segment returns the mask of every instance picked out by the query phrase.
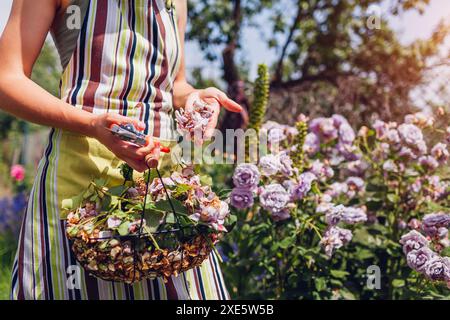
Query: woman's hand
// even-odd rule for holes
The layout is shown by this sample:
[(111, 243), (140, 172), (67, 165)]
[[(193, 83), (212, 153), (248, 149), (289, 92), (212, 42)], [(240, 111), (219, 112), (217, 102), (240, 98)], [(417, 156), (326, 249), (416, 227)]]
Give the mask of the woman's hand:
[(131, 124), (139, 131), (143, 131), (145, 128), (145, 124), (140, 121), (116, 114), (108, 113), (106, 114), (96, 115), (91, 122), (91, 125), (87, 133), (88, 135), (97, 139), (119, 158), (127, 163), (134, 169), (139, 172), (143, 172), (148, 169), (147, 165), (151, 167), (156, 167), (158, 164), (160, 150), (159, 149), (159, 143), (149, 139), (148, 145), (144, 147), (140, 147), (128, 142), (122, 140), (118, 137), (113, 135), (108, 129), (114, 124)]
[(213, 136), (214, 130), (217, 125), (220, 112), (220, 107), (222, 106), (229, 111), (234, 112), (242, 112), (243, 108), (239, 104), (232, 100), (224, 93), (216, 88), (211, 87), (206, 89), (201, 90), (197, 90), (193, 92), (188, 96), (185, 108), (188, 111), (193, 110), (195, 101), (202, 101), (207, 104), (212, 108), (213, 112), (213, 116), (211, 117), (206, 129), (203, 140), (209, 140)]

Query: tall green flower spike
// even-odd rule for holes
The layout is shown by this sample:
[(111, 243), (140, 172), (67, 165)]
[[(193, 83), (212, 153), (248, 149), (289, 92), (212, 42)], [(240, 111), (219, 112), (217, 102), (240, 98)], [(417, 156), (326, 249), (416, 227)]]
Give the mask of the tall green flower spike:
[[(258, 135), (266, 113), (266, 111), (269, 98), (269, 92), (270, 88), (268, 68), (266, 64), (260, 64), (258, 67), (258, 75), (255, 81), (254, 90), (254, 100), (252, 105), (249, 111), (249, 122), (248, 129), (254, 129)], [(250, 156), (250, 145), (258, 145), (257, 141), (250, 141), (246, 140), (246, 144), (245, 148), (247, 161), (253, 160), (257, 160), (257, 155)]]
[(299, 170), (301, 173), (304, 169), (305, 164), (304, 161), (304, 153), (303, 148), (305, 141), (306, 136), (308, 132), (308, 127), (307, 123), (303, 121), (300, 121), (296, 123), (296, 128), (298, 132), (298, 133), (295, 137), (294, 141), (294, 145), (296, 146), (295, 150), (291, 152), (291, 158), (293, 162), (293, 166)]
[(254, 89), (254, 101), (252, 107), (250, 108), (249, 123), (249, 128), (256, 130), (258, 133), (262, 123), (265, 115), (269, 97), (269, 92), (270, 88), (268, 68), (266, 64), (260, 64), (258, 67), (258, 76), (255, 82)]

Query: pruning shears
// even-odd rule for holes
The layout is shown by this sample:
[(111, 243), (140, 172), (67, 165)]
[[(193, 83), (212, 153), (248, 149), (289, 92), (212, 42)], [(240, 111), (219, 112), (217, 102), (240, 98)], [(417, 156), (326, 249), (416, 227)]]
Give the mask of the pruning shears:
[[(112, 124), (109, 129), (110, 132), (122, 140), (135, 144), (141, 147), (147, 146), (150, 142), (150, 137), (140, 132), (131, 124)], [(166, 153), (170, 153), (170, 148), (161, 146), (160, 147), (159, 143), (155, 145), (159, 147), (161, 152)]]

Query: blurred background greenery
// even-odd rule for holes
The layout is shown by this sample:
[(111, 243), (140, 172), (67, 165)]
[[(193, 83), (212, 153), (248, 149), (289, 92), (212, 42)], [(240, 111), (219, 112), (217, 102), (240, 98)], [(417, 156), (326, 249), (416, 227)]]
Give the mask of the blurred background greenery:
[[(252, 66), (260, 61), (251, 61), (255, 56), (253, 45), (263, 43), (268, 50), (257, 54), (271, 56), (271, 97), (266, 118), (290, 124), (294, 123), (296, 115), (302, 112), (312, 116), (340, 113), (347, 117), (355, 127), (377, 118), (396, 120), (416, 109), (428, 110), (449, 107), (450, 44), (448, 20), (437, 24), (433, 32), (427, 37), (404, 43), (388, 23), (409, 12), (426, 13), (430, 0), (312, 0), (308, 1), (288, 0), (275, 1), (267, 0), (189, 0), (188, 50), (196, 49), (187, 55), (205, 63), (188, 69), (190, 81), (197, 87), (216, 86), (228, 92), (230, 96), (244, 106), (251, 106)], [(0, 151), (0, 224), (6, 225), (0, 228), (0, 299), (7, 299), (9, 294), (10, 270), (17, 239), (20, 219), (6, 220), (7, 215), (21, 216), (23, 199), (15, 196), (25, 194), (30, 188), (36, 167), (43, 150), (47, 129), (24, 122), (0, 111), (0, 136), (2, 140)], [(54, 95), (58, 95), (60, 64), (50, 39), (45, 45), (33, 71), (32, 79)], [(215, 166), (209, 170), (221, 188), (227, 188), (232, 166)], [(242, 127), (246, 125), (246, 116), (223, 113), (221, 129)], [(10, 178), (10, 170), (13, 164), (22, 164), (26, 169), (26, 179), (18, 185)], [(233, 270), (224, 263), (224, 272), (231, 286), (235, 284)], [(449, 12), (450, 3), (441, 1), (444, 11)], [(215, 72), (209, 72), (212, 65)]]

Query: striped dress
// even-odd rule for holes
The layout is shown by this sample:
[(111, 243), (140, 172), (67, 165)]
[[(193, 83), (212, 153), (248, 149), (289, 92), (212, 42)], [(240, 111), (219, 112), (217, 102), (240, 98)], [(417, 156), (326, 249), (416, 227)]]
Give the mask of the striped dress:
[[(180, 65), (180, 47), (174, 8), (168, 7), (165, 0), (70, 0), (56, 17), (52, 30), (64, 70), (61, 79), (61, 98), (75, 107), (98, 114), (113, 112), (145, 121), (147, 133), (160, 140), (162, 144), (170, 144), (174, 138), (173, 103), (173, 84)], [(39, 165), (21, 230), (18, 249), (12, 275), (12, 299), (85, 300), (90, 299), (119, 300), (131, 299), (229, 299), (217, 257), (213, 254), (201, 266), (169, 279), (166, 284), (162, 279), (145, 280), (133, 285), (103, 281), (88, 275), (77, 263), (72, 254), (64, 229), (64, 222), (60, 218), (61, 201), (78, 194), (87, 187), (91, 179), (100, 177), (105, 168), (111, 185), (121, 183), (119, 166), (120, 162), (108, 149), (92, 138), (52, 128), (44, 155)], [(74, 36), (74, 31), (66, 26), (70, 14), (82, 14), (81, 26)], [(74, 38), (72, 42), (65, 41)]]

